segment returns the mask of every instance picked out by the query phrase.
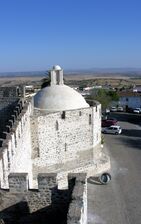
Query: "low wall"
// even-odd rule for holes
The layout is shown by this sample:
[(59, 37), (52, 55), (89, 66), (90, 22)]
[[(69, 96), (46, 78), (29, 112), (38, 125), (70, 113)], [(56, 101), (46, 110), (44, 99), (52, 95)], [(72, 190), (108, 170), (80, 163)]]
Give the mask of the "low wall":
[(12, 86), (0, 87), (0, 98), (4, 98), (6, 97), (10, 98), (17, 97), (21, 96), (19, 97), (24, 97), (25, 93), (25, 87), (22, 85), (18, 85), (20, 86)]
[[(3, 132), (3, 139), (0, 139), (1, 146), (0, 149), (0, 176), (1, 186), (7, 188), (8, 186), (8, 174), (11, 172), (28, 172), (30, 176), (32, 176), (32, 172), (31, 153), (31, 149), (30, 128), (30, 121), (31, 107), (31, 103), (27, 103), (23, 106), (20, 102), (16, 107), (14, 114), (10, 115), (13, 117), (8, 121), (8, 125), (6, 126), (7, 130), (7, 131)], [(30, 183), (32, 180), (32, 178), (30, 178)]]
[[(38, 189), (29, 189), (28, 182), (28, 175), (25, 173), (11, 173), (9, 176), (9, 188), (6, 190), (1, 189), (0, 192), (1, 196), (0, 203), (0, 218), (9, 223), (13, 223), (15, 218), (15, 223), (44, 223), (48, 219), (48, 223), (57, 224), (57, 223), (61, 224), (65, 223), (72, 224), (76, 223), (83, 224), (87, 224), (87, 193), (86, 174), (68, 174), (68, 188), (63, 190), (59, 190), (57, 186), (57, 174), (53, 173), (45, 174), (38, 174)], [(39, 221), (37, 222), (35, 221), (35, 217)]]

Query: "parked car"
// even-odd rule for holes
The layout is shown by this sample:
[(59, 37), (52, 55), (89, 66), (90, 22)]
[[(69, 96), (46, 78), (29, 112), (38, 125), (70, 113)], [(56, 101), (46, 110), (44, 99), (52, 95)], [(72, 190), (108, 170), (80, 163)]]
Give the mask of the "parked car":
[(117, 134), (115, 135), (120, 134), (122, 133), (122, 131), (121, 127), (116, 125), (112, 125), (112, 126), (104, 128), (102, 131), (103, 133), (110, 134)]
[(127, 108), (126, 112), (131, 113), (133, 113), (133, 110), (135, 109), (131, 108)]
[(111, 107), (110, 110), (112, 112), (116, 112), (117, 110), (117, 108), (115, 107)]
[(108, 120), (113, 120), (116, 124), (117, 120), (117, 119), (113, 117), (107, 117)]
[(106, 108), (105, 111), (106, 114), (109, 114), (110, 113), (110, 109), (108, 108)]
[(103, 113), (101, 117), (103, 121), (104, 120), (107, 120), (108, 116), (107, 118), (107, 115), (103, 115)]
[(141, 114), (141, 108), (135, 108), (134, 110), (133, 108), (133, 113), (139, 114), (140, 112)]
[(102, 121), (102, 127), (110, 127), (112, 125), (116, 125), (117, 124), (117, 120), (115, 119), (105, 119), (103, 120)]
[(118, 112), (123, 112), (124, 111), (123, 107), (119, 106), (117, 109)]

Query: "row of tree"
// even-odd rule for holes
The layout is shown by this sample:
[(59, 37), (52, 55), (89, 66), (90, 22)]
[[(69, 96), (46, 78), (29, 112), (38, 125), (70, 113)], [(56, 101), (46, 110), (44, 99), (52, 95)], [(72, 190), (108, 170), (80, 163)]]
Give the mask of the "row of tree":
[(109, 107), (112, 101), (116, 102), (114, 101), (117, 101), (118, 103), (119, 97), (119, 96), (117, 92), (116, 91), (101, 89), (93, 89), (90, 93), (89, 97), (88, 95), (87, 98), (87, 99), (91, 100), (95, 100), (100, 102), (102, 106), (103, 111), (104, 110), (108, 107)]

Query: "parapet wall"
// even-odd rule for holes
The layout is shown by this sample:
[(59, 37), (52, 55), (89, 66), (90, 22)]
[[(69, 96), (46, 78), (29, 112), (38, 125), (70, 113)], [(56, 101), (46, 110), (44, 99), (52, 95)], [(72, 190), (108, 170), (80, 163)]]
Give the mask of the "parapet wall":
[[(31, 216), (33, 218), (36, 213), (36, 218), (42, 216), (42, 222), (40, 219), (40, 223), (45, 223), (44, 217), (52, 224), (60, 223), (77, 224), (87, 224), (87, 193), (86, 174), (68, 174), (68, 189), (63, 190), (59, 190), (57, 186), (57, 174), (53, 173), (45, 174), (38, 174), (38, 189), (29, 189), (28, 182), (28, 175), (25, 173), (21, 174), (17, 173), (9, 174), (9, 187), (6, 191), (2, 189), (0, 191), (1, 195), (0, 208), (0, 216), (4, 219), (7, 215), (7, 211), (9, 216), (9, 224), (13, 217), (17, 219), (16, 215), (18, 210), (20, 217), (24, 222), (22, 223), (32, 223), (36, 224), (36, 221), (32, 222)], [(19, 219), (17, 223), (21, 223)], [(24, 201), (24, 207), (22, 205)]]
[[(24, 99), (25, 93), (24, 95), (25, 89), (25, 87), (23, 86), (16, 86), (12, 87), (0, 87), (0, 138), (3, 138), (3, 133), (1, 132), (5, 132), (7, 128), (6, 126), (9, 125), (8, 122), (8, 120), (13, 119), (13, 114), (17, 116), (17, 111), (16, 107), (19, 106), (19, 105), (21, 101), (21, 97), (23, 97)], [(1, 145), (1, 140), (0, 142), (0, 147)]]
[(11, 86), (13, 87), (9, 86), (9, 87), (7, 86), (5, 87), (0, 87), (0, 98), (6, 98), (4, 97), (10, 98), (17, 97), (21, 96), (19, 97), (24, 97), (25, 93), (24, 95), (25, 89), (25, 87), (23, 86)]
[(75, 185), (73, 189), (71, 199), (72, 199), (70, 204), (67, 216), (67, 224), (87, 224), (87, 183), (86, 174), (84, 173), (78, 173), (76, 174), (70, 174), (69, 176), (70, 180), (71, 178), (75, 178)]
[(25, 103), (23, 106), (23, 101), (19, 101), (19, 102), (15, 108), (12, 115), (10, 120), (8, 120), (8, 125), (6, 125), (6, 131), (2, 133), (3, 135), (0, 141), (1, 146), (0, 149), (0, 178), (2, 187), (7, 187), (8, 185), (8, 174), (11, 172), (27, 172), (31, 175), (32, 166), (31, 161), (31, 149), (30, 128), (30, 116), (32, 108), (31, 103)]
[(18, 87), (0, 87), (0, 96), (1, 98), (6, 97), (17, 97), (18, 95)]

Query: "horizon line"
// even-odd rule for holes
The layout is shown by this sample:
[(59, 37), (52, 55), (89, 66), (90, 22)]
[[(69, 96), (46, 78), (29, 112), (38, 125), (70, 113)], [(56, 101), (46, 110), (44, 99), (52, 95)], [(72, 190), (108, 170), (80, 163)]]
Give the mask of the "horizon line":
[[(99, 72), (95, 70), (100, 70), (98, 71), (103, 70), (127, 70), (128, 73), (128, 70), (132, 71), (136, 70), (134, 71), (141, 71), (141, 67), (95, 67), (91, 68), (66, 68), (65, 70), (65, 68), (62, 70), (67, 71), (90, 71)], [(42, 72), (46, 72), (50, 69), (45, 69), (47, 70), (31, 70), (19, 71), (21, 70), (17, 71), (0, 71), (0, 74), (15, 73), (28, 73), (28, 72), (30, 73), (35, 72), (33, 73)]]

